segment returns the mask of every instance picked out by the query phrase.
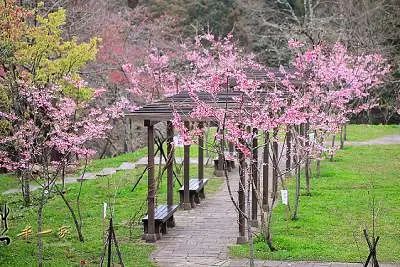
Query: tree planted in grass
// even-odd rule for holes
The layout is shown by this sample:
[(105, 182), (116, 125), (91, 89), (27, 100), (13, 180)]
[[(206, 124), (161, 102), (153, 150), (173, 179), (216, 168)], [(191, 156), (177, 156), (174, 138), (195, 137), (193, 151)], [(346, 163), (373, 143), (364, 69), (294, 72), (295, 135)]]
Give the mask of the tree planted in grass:
[[(275, 249), (272, 243), (270, 228), (272, 211), (278, 196), (277, 190), (279, 181), (284, 189), (284, 172), (278, 167), (283, 155), (279, 151), (278, 144), (280, 140), (279, 129), (289, 129), (291, 138), (295, 145), (296, 163), (285, 171), (297, 168), (299, 176), (300, 168), (304, 163), (308, 168), (311, 156), (319, 155), (327, 149), (321, 141), (328, 135), (337, 133), (343, 123), (347, 121), (349, 115), (363, 110), (369, 107), (368, 97), (371, 88), (380, 84), (388, 69), (383, 58), (378, 55), (352, 56), (341, 44), (327, 45), (321, 44), (307, 49), (302, 43), (292, 40), (288, 44), (297, 53), (289, 68), (270, 69), (256, 62), (253, 57), (245, 54), (237, 47), (231, 35), (219, 40), (210, 34), (196, 36), (194, 44), (183, 45), (183, 57), (172, 60), (165, 55), (156, 57), (152, 56), (158, 64), (149, 64), (144, 68), (135, 68), (128, 64), (124, 68), (137, 93), (145, 93), (139, 74), (153, 77), (159, 93), (169, 93), (184, 90), (190, 93), (192, 111), (188, 114), (181, 114), (180, 106), (174, 106), (175, 110), (172, 122), (186, 143), (192, 143), (192, 137), (202, 131), (195, 125), (189, 130), (185, 125), (183, 115), (195, 121), (214, 121), (221, 130), (216, 133), (218, 154), (224, 155), (225, 143), (232, 143), (242, 157), (240, 189), (242, 193), (254, 191), (256, 195), (255, 200), (262, 211), (262, 226), (266, 241), (271, 250)], [(255, 157), (258, 145), (252, 140), (258, 136), (257, 131), (252, 129), (257, 129), (268, 136), (270, 132), (275, 132), (270, 142), (266, 141), (272, 152), (273, 179), (271, 201), (267, 194), (265, 202), (254, 173), (260, 172)], [(249, 210), (245, 211), (245, 205), (239, 205), (230, 192), (231, 198), (241, 217), (247, 221), (249, 244), (252, 245), (251, 219)], [(169, 62), (182, 62), (185, 72), (177, 72)], [(307, 169), (307, 193), (310, 194), (310, 173)], [(300, 184), (298, 180), (297, 186), (296, 203), (300, 195)], [(293, 218), (298, 217), (296, 204)], [(227, 183), (230, 193), (229, 178), (226, 172)], [(309, 137), (309, 133), (315, 133), (314, 139)], [(176, 79), (174, 83), (168, 77)], [(204, 93), (209, 97), (204, 100)], [(333, 154), (335, 148), (330, 148)], [(245, 187), (252, 187), (250, 191)]]
[[(112, 128), (112, 120), (120, 118), (126, 108), (133, 108), (124, 97), (104, 109), (97, 107), (95, 101), (106, 89), (92, 89), (79, 76), (78, 71), (89, 61), (95, 59), (97, 42), (95, 38), (86, 43), (78, 44), (76, 39), (63, 41), (61, 28), (65, 21), (65, 11), (61, 9), (45, 17), (40, 15), (40, 4), (31, 13), (16, 5), (15, 1), (11, 0), (0, 3), (0, 14), (10, 20), (8, 24), (0, 24), (5, 30), (5, 34), (0, 35), (0, 48), (8, 48), (7, 53), (2, 53), (1, 64), (0, 88), (6, 92), (7, 105), (0, 106), (0, 118), (6, 127), (0, 139), (0, 168), (20, 174), (23, 185), (23, 193), (25, 204), (29, 204), (29, 181), (33, 180), (41, 186), (40, 199), (38, 205), (38, 233), (42, 232), (43, 209), (55, 189), (71, 212), (80, 242), (84, 241), (82, 230), (82, 219), (80, 215), (79, 200), (82, 184), (77, 198), (77, 212), (66, 197), (63, 189), (55, 182), (60, 177), (64, 181), (65, 169), (93, 156), (97, 152), (87, 147), (88, 143), (105, 137), (107, 132)], [(43, 247), (41, 234), (38, 234), (38, 265), (43, 266)], [(10, 26), (13, 30), (6, 34)], [(14, 31), (21, 34), (16, 37)], [(23, 15), (15, 17), (15, 13)]]

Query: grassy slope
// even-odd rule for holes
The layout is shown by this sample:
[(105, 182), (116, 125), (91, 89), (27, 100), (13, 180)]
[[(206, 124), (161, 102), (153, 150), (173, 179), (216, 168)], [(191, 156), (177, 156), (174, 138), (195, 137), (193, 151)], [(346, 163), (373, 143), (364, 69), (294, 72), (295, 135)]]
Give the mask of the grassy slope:
[(390, 135), (396, 135), (394, 134), (400, 135), (400, 125), (375, 125), (361, 124), (357, 125), (353, 124), (347, 126), (347, 140), (350, 141), (364, 141)]
[[(365, 260), (368, 254), (365, 239), (360, 235), (365, 227), (372, 229), (370, 207), (372, 195), (375, 195), (379, 212), (377, 223), (377, 233), (381, 238), (378, 248), (378, 259), (387, 262), (395, 262), (400, 263), (400, 230), (399, 226), (400, 218), (400, 200), (399, 196), (400, 188), (400, 146), (389, 146), (349, 147), (338, 153), (334, 162), (324, 161), (321, 165), (321, 179), (312, 179), (312, 197), (302, 196), (300, 200), (299, 219), (295, 221), (286, 221), (285, 209), (283, 205), (278, 205), (273, 216), (272, 231), (274, 243), (279, 250), (273, 253), (269, 252), (261, 237), (255, 241), (256, 258), (275, 259), (306, 260), (341, 261), (353, 262)], [(231, 251), (234, 256), (245, 257), (249, 254), (247, 246), (234, 246)], [(289, 185), (290, 198), (294, 200), (294, 182), (291, 178)], [(372, 182), (375, 189), (371, 189)]]
[[(99, 259), (102, 249), (102, 234), (103, 236), (101, 213), (103, 202), (109, 202), (109, 198), (113, 199), (115, 193), (115, 222), (116, 234), (119, 241), (124, 261), (127, 266), (154, 266), (149, 260), (149, 256), (154, 247), (141, 241), (142, 226), (138, 224), (146, 210), (145, 203), (147, 188), (146, 176), (140, 183), (134, 192), (130, 192), (132, 185), (144, 168), (143, 167), (130, 171), (119, 172), (109, 178), (105, 177), (84, 183), (81, 199), (84, 222), (84, 235), (86, 239), (85, 243), (78, 242), (73, 224), (67, 209), (61, 199), (56, 195), (46, 206), (44, 212), (44, 229), (52, 229), (53, 233), (44, 236), (45, 260), (47, 266), (77, 266), (80, 260), (86, 260), (92, 266), (98, 266)], [(8, 247), (1, 247), (0, 254), (0, 266), (35, 266), (37, 253), (35, 236), (36, 230), (36, 208), (23, 208), (19, 194), (4, 196), (0, 195), (0, 202), (7, 201), (11, 209), (11, 214), (9, 220), (9, 230), (8, 234), (14, 242)], [(28, 242), (16, 237), (27, 225), (32, 226), (34, 235)], [(216, 192), (224, 180), (217, 178), (211, 178), (206, 188), (207, 193)], [(60, 239), (57, 235), (57, 229), (64, 225), (70, 226), (71, 234), (65, 239)], [(74, 200), (77, 195), (79, 184), (68, 185), (67, 198)], [(166, 198), (166, 181), (164, 178), (157, 203), (164, 203)], [(137, 225), (132, 230), (132, 238), (129, 238), (130, 234), (129, 220), (134, 217)], [(211, 168), (205, 168), (206, 177), (212, 177)], [(194, 165), (191, 169), (191, 174), (195, 176), (198, 170)], [(179, 199), (175, 191), (175, 200)]]

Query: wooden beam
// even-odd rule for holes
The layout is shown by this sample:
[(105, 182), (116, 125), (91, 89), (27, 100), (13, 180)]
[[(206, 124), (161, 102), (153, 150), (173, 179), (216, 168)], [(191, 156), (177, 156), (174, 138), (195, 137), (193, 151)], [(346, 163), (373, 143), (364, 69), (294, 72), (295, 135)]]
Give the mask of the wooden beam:
[(148, 211), (147, 209), (148, 217), (148, 233), (144, 235), (146, 242), (154, 243), (157, 239), (155, 231), (155, 189), (154, 166), (154, 128), (153, 124), (149, 121), (148, 132), (148, 194), (147, 198), (148, 202)]
[(173, 187), (173, 177), (174, 179), (173, 168), (174, 150), (173, 143), (174, 131), (173, 126), (171, 121), (167, 121), (167, 155), (168, 159), (167, 172), (167, 205), (169, 206), (174, 204), (173, 199), (174, 190)]
[[(184, 210), (188, 210), (192, 208), (191, 207), (189, 192), (189, 184), (190, 176), (189, 178), (190, 172), (190, 145), (184, 145), (184, 167), (183, 165), (184, 171), (184, 197), (183, 206)], [(185, 121), (185, 126), (188, 130), (190, 125), (188, 121)]]

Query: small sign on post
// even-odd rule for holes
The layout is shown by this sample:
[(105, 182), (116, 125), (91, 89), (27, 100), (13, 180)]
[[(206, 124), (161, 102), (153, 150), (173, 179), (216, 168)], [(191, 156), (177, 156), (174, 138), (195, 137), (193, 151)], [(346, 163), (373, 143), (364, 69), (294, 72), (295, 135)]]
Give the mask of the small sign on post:
[(103, 219), (107, 218), (106, 217), (107, 209), (107, 204), (105, 201), (103, 204)]
[(284, 205), (288, 205), (288, 191), (286, 190), (281, 190), (281, 196), (282, 202)]
[(310, 142), (314, 142), (315, 140), (315, 133), (309, 133), (309, 140)]

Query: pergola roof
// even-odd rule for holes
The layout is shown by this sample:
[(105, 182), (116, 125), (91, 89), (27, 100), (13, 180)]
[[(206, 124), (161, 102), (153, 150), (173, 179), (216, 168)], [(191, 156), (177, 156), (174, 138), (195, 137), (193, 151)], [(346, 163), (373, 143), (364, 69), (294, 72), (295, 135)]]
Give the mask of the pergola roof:
[[(194, 101), (189, 95), (188, 91), (182, 91), (177, 94), (163, 99), (150, 104), (145, 105), (138, 110), (134, 112), (126, 114), (126, 116), (137, 119), (159, 121), (165, 121), (173, 119), (173, 113), (174, 111), (180, 114), (184, 119), (191, 120), (187, 117), (192, 111), (195, 105)], [(231, 107), (236, 103), (233, 101), (233, 97), (240, 96), (241, 92), (235, 91), (230, 92), (218, 93), (217, 97), (213, 98), (209, 93), (204, 92), (200, 92), (196, 93), (200, 100), (206, 103), (212, 104), (213, 106), (222, 108), (226, 106)]]
[[(195, 104), (187, 91), (182, 91), (177, 94), (146, 105), (134, 112), (125, 114), (128, 117), (141, 120), (162, 121), (172, 120), (174, 111), (180, 114), (182, 118), (188, 121), (194, 120), (187, 116), (193, 111)], [(204, 92), (196, 92), (196, 96), (203, 102), (214, 106), (222, 108), (226, 107), (233, 108), (236, 102), (232, 98), (241, 95), (242, 93), (238, 91), (232, 90), (227, 92), (218, 92), (215, 98), (211, 94)], [(249, 70), (247, 73), (247, 78), (255, 80), (264, 80), (264, 87), (268, 87), (270, 85), (275, 85), (275, 82), (269, 82), (267, 73), (265, 71)], [(279, 71), (275, 70), (276, 76), (281, 76)], [(264, 88), (265, 96), (267, 92)]]

